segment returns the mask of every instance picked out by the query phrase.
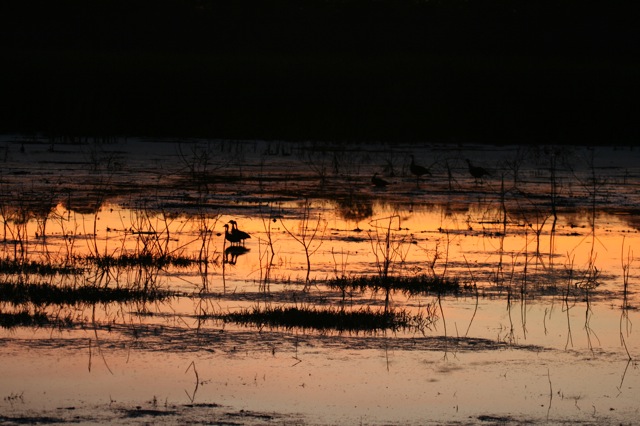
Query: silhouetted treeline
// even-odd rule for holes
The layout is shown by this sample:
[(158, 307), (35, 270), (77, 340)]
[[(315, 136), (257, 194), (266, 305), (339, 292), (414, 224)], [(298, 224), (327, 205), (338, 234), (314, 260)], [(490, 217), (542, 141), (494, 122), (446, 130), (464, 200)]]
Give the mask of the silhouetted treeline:
[(576, 0), (556, 2), (493, 0), (229, 0), (57, 0), (43, 1), (15, 0), (1, 3), (0, 46), (3, 52), (0, 117), (0, 131), (42, 132), (60, 134), (111, 134), (303, 139), (384, 139), (573, 142), (638, 142), (640, 133), (635, 123), (639, 111), (638, 15), (628, 2), (603, 2), (599, 5)]

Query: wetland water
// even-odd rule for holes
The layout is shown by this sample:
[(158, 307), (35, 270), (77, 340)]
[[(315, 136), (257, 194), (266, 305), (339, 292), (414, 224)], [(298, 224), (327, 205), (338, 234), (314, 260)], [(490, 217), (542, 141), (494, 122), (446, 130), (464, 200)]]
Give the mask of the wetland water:
[[(292, 424), (481, 424), (495, 422), (636, 423), (640, 418), (638, 401), (640, 340), (634, 326), (638, 321), (640, 150), (628, 147), (489, 146), (417, 144), (352, 144), (201, 140), (50, 140), (4, 135), (0, 198), (3, 229), (1, 249), (0, 350), (3, 361), (0, 388), (0, 420), (4, 423), (63, 422)], [(239, 246), (226, 242), (224, 225), (233, 220), (252, 237)], [(471, 176), (466, 158), (491, 173), (479, 180)], [(431, 171), (417, 180), (410, 170), (411, 157)], [(379, 188), (370, 181), (375, 172), (389, 183)]]

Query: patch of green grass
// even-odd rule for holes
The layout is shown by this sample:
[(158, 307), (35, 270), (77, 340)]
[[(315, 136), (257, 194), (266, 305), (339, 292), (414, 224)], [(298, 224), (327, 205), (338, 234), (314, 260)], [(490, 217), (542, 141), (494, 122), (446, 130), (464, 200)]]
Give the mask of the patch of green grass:
[(54, 304), (61, 305), (65, 304), (72, 305), (83, 303), (102, 303), (136, 301), (157, 301), (164, 300), (172, 296), (172, 293), (155, 289), (143, 290), (124, 288), (110, 288), (91, 286), (69, 287), (59, 287), (49, 284), (0, 283), (0, 301), (7, 302), (17, 306), (30, 303), (36, 306), (44, 306)]
[(368, 307), (357, 310), (348, 310), (328, 308), (321, 309), (315, 308), (279, 307), (262, 309), (255, 307), (254, 308), (219, 316), (224, 322), (232, 322), (244, 325), (253, 325), (260, 328), (264, 327), (289, 329), (296, 328), (309, 329), (321, 331), (358, 332), (364, 331), (371, 332), (386, 330), (398, 330), (418, 326), (423, 322), (421, 317), (412, 316), (404, 311), (375, 311)]
[(432, 277), (422, 274), (408, 277), (390, 277), (382, 278), (378, 276), (364, 276), (345, 278), (337, 278), (328, 280), (326, 284), (331, 288), (350, 291), (357, 290), (362, 291), (369, 289), (374, 291), (387, 290), (391, 290), (400, 291), (406, 294), (413, 295), (434, 293), (437, 294), (456, 294), (462, 290), (460, 284), (457, 279), (450, 280), (437, 277)]

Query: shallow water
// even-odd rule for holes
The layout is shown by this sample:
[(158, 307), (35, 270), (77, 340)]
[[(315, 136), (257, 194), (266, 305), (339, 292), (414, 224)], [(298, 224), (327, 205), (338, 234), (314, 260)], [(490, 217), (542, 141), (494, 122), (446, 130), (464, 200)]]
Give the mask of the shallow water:
[[(127, 422), (149, 421), (170, 423), (216, 415), (243, 415), (242, 422), (408, 424), (501, 421), (634, 423), (640, 416), (635, 394), (640, 382), (637, 365), (640, 342), (632, 327), (638, 319), (637, 272), (640, 154), (633, 148), (438, 146), (364, 144), (349, 146), (312, 143), (205, 141), (126, 141), (63, 143), (6, 136), (7, 158), (2, 174), (3, 259), (65, 265), (84, 257), (163, 253), (208, 261), (182, 266), (114, 266), (106, 270), (85, 264), (81, 275), (1, 274), (5, 282), (167, 289), (179, 293), (163, 302), (22, 306), (0, 301), (0, 312), (38, 311), (52, 318), (66, 318), (74, 325), (6, 326), (0, 332), (4, 362), (0, 406), (5, 417), (46, 416)], [(418, 329), (350, 334), (345, 332), (245, 327), (212, 319), (213, 315), (266, 306), (361, 307), (385, 308), (385, 293), (368, 291), (342, 293), (325, 285), (325, 280), (336, 277), (383, 274), (386, 260), (390, 276), (428, 275), (456, 279), (467, 288), (457, 295), (391, 293), (389, 307), (427, 315), (431, 321)], [(223, 225), (233, 219), (251, 235), (245, 250), (226, 253)], [(465, 157), (491, 170), (492, 175), (477, 182), (467, 173)], [(409, 173), (409, 153), (433, 173), (419, 182)], [(372, 187), (370, 177), (376, 171), (391, 183), (385, 188)]]

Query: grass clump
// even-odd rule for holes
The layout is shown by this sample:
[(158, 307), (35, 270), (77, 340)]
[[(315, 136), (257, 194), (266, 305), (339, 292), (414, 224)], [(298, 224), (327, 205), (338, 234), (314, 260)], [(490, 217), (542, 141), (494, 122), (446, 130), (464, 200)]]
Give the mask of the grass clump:
[(438, 294), (456, 294), (460, 292), (461, 288), (459, 281), (455, 279), (451, 280), (420, 274), (421, 275), (397, 277), (364, 276), (329, 279), (326, 284), (333, 289), (339, 289), (345, 291), (363, 291), (368, 289), (377, 292), (382, 290), (387, 291), (391, 290), (400, 291), (405, 294), (412, 295), (416, 295), (433, 293)]
[(123, 254), (119, 256), (87, 256), (85, 259), (101, 268), (141, 266), (162, 268), (170, 266), (186, 268), (194, 264), (203, 262), (203, 260), (189, 257), (169, 255), (136, 254), (132, 255)]
[(399, 330), (416, 326), (422, 322), (421, 318), (412, 316), (404, 311), (375, 311), (368, 307), (357, 310), (350, 310), (327, 308), (322, 309), (312, 308), (284, 307), (269, 307), (262, 309), (256, 307), (238, 312), (221, 315), (221, 319), (226, 322), (233, 322), (243, 325), (253, 325), (261, 328), (265, 327), (290, 329), (295, 328), (310, 329), (319, 331), (358, 332), (373, 332), (387, 330)]
[(25, 326), (29, 327), (49, 325), (51, 322), (45, 313), (37, 312), (33, 314), (26, 311), (14, 313), (6, 313), (0, 312), (0, 327), (7, 329), (11, 329), (16, 327)]
[(35, 274), (44, 276), (57, 275), (77, 275), (82, 273), (84, 269), (71, 266), (59, 266), (33, 261), (22, 261), (6, 259), (0, 259), (0, 273), (13, 275), (20, 274)]
[(167, 299), (172, 296), (170, 292), (152, 289), (109, 288), (93, 286), (70, 287), (72, 286), (60, 287), (45, 283), (39, 284), (11, 283), (0, 283), (0, 301), (7, 302), (17, 306), (30, 303), (36, 306), (43, 306), (55, 304), (60, 305), (74, 305), (84, 303), (102, 303), (136, 301), (158, 301)]

